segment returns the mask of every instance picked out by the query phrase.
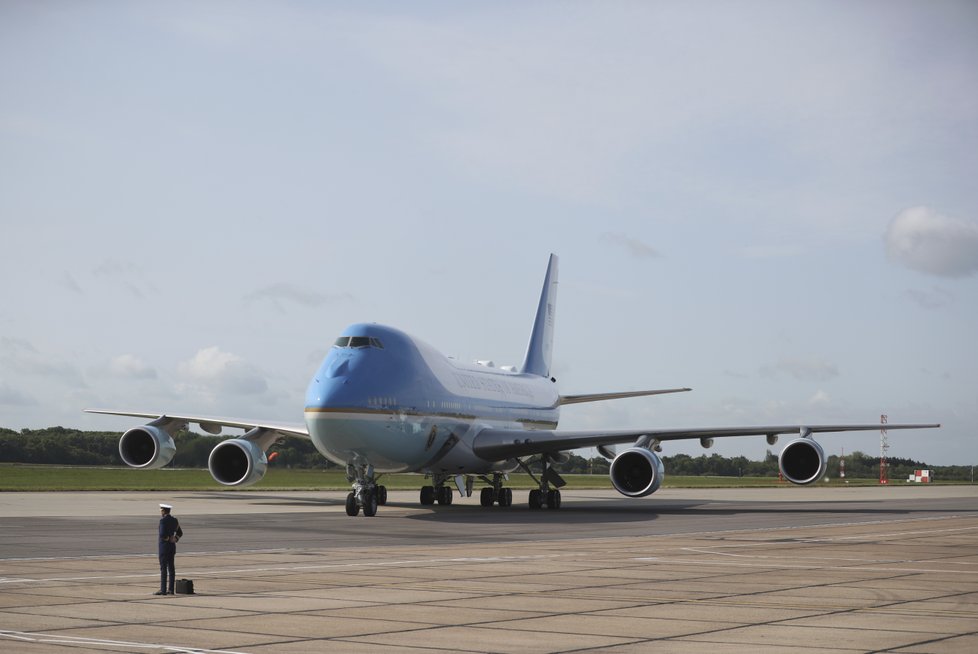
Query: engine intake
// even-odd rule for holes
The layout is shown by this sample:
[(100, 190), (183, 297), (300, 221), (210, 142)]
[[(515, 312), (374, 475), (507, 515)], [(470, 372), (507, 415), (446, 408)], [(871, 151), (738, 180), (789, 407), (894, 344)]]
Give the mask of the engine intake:
[(645, 448), (635, 447), (619, 453), (611, 463), (609, 472), (612, 484), (619, 493), (629, 497), (644, 497), (658, 490), (664, 477), (664, 467), (658, 456), (653, 452)]
[(265, 453), (259, 445), (254, 442), (243, 439), (231, 439), (220, 442), (211, 452), (208, 459), (208, 469), (213, 478), (219, 483), (226, 486), (247, 486), (255, 483), (262, 479), (267, 469), (268, 461)]
[(155, 469), (167, 465), (174, 457), (176, 450), (175, 444), (169, 433), (158, 427), (151, 425), (147, 425), (130, 429), (124, 433), (119, 442), (119, 451), (122, 461), (130, 467), (146, 469)]
[(824, 452), (821, 446), (813, 440), (806, 438), (801, 438), (790, 442), (784, 447), (779, 456), (778, 463), (782, 476), (791, 483), (802, 485), (811, 484), (824, 476), (826, 469), (826, 461)]

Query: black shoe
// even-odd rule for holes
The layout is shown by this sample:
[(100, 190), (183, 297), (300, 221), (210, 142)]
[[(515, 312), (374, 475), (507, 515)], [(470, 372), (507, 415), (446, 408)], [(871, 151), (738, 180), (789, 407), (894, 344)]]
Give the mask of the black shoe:
[(166, 595), (166, 592), (164, 591), (158, 591), (153, 594), (159, 596), (162, 595)]
[(165, 594), (171, 595), (174, 595), (175, 594), (174, 591), (168, 591), (169, 592)]

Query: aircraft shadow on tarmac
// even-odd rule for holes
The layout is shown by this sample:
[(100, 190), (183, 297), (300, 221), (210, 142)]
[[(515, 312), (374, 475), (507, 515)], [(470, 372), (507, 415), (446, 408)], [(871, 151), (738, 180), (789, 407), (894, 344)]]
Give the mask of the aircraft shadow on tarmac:
[[(559, 510), (540, 509), (531, 511), (525, 504), (516, 503), (511, 507), (484, 507), (470, 504), (438, 505), (423, 507), (414, 502), (389, 502), (378, 511), (377, 519), (383, 520), (385, 510), (410, 509), (411, 513), (399, 517), (410, 520), (465, 524), (538, 524), (613, 523), (646, 521), (667, 516), (729, 517), (739, 515), (756, 515), (789, 513), (798, 515), (879, 516), (899, 516), (924, 511), (933, 514), (961, 512), (961, 507), (935, 508), (932, 503), (920, 504), (912, 501), (896, 505), (892, 502), (757, 502), (710, 500), (667, 500), (645, 499), (639, 500), (596, 499), (565, 502)], [(193, 494), (198, 498), (235, 502), (244, 501), (256, 506), (279, 507), (307, 507), (313, 512), (316, 507), (343, 506), (343, 500), (324, 497), (287, 497), (250, 492), (240, 493), (215, 492)], [(335, 515), (337, 519), (350, 520), (347, 515)]]
[(206, 500), (215, 500), (237, 502), (243, 502), (256, 505), (281, 506), (310, 506), (308, 507), (342, 505), (344, 501), (321, 497), (284, 497), (280, 495), (268, 495), (252, 491), (238, 492), (217, 491), (213, 492), (200, 492), (187, 495), (193, 499)]
[[(739, 515), (789, 514), (816, 516), (895, 516), (908, 515), (925, 510), (929, 513), (960, 513), (959, 509), (935, 510), (931, 508), (873, 506), (871, 502), (854, 506), (849, 503), (844, 505), (823, 503), (807, 505), (731, 502), (728, 507), (721, 502), (697, 502), (668, 500), (663, 502), (630, 502), (626, 504), (610, 501), (576, 502), (572, 505), (565, 503), (558, 511), (543, 509), (530, 511), (527, 507), (512, 507), (505, 509), (462, 506), (434, 507), (430, 511), (408, 515), (406, 519), (437, 522), (512, 524), (523, 523), (588, 523), (643, 521), (669, 516), (680, 517), (731, 517)], [(404, 507), (417, 508), (404, 503)], [(389, 502), (388, 506), (398, 506)]]

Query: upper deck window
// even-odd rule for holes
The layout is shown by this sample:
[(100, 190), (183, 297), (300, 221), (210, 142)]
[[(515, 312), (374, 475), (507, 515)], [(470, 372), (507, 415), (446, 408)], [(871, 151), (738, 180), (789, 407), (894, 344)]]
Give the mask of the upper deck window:
[(359, 336), (339, 336), (334, 343), (334, 346), (341, 348), (358, 348), (373, 347), (379, 349), (384, 349), (382, 342), (378, 339), (373, 337)]

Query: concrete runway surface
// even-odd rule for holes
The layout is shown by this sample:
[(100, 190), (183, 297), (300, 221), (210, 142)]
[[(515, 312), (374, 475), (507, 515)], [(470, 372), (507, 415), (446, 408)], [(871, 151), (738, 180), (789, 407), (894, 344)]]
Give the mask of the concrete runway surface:
[[(481, 508), (476, 495), (446, 507), (419, 507), (416, 492), (394, 492), (375, 518), (347, 518), (339, 492), (0, 493), (0, 653), (148, 652), (350, 653), (381, 652), (659, 652), (978, 652), (978, 486), (900, 485), (887, 487), (714, 490), (667, 489), (637, 501), (610, 491), (567, 491), (562, 509), (530, 511), (520, 490), (513, 508)], [(156, 526), (160, 501), (170, 502), (186, 533), (178, 548), (176, 576), (194, 579), (197, 595), (157, 597)]]

